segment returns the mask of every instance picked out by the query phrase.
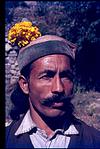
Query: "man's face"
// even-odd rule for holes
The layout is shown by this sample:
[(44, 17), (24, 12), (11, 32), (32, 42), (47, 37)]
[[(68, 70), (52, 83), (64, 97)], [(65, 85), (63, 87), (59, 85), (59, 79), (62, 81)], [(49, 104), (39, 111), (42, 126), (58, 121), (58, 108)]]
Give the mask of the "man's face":
[[(28, 87), (29, 89), (29, 98), (32, 105), (33, 110), (34, 108), (42, 114), (48, 117), (54, 117), (61, 116), (66, 113), (66, 111), (64, 107), (66, 107), (67, 101), (70, 99), (66, 97), (69, 97), (71, 95), (73, 87), (72, 77), (72, 73), (70, 65), (70, 58), (64, 55), (54, 54), (56, 55), (51, 55), (43, 57), (35, 61), (32, 65), (32, 69), (30, 75)], [(53, 97), (55, 98), (50, 98)]]

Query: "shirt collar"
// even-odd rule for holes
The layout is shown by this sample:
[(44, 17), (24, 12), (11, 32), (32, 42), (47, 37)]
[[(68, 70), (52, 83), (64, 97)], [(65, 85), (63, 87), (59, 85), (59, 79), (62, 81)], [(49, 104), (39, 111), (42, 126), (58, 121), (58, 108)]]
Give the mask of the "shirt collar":
[[(20, 134), (22, 134), (28, 132), (34, 128), (36, 128), (37, 127), (35, 123), (33, 122), (30, 114), (30, 110), (28, 110), (20, 125), (15, 133), (16, 136)], [(73, 124), (72, 123), (66, 131), (65, 131), (61, 129), (59, 129), (55, 130), (55, 133), (59, 131), (60, 131), (65, 135), (72, 135), (79, 134), (78, 130), (77, 130)]]
[(66, 135), (72, 135), (79, 134), (78, 130), (77, 130), (73, 124), (71, 124), (68, 129), (63, 133)]
[(30, 115), (30, 110), (28, 110), (22, 121), (20, 125), (15, 133), (15, 135), (17, 135), (25, 133), (30, 131), (31, 130), (36, 127), (36, 125), (32, 120), (31, 116)]

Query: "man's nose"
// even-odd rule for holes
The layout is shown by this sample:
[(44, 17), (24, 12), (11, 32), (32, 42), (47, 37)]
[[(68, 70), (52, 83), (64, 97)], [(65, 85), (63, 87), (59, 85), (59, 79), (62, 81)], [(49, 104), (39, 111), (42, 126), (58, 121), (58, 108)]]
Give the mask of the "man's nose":
[(57, 76), (55, 77), (54, 78), (52, 84), (52, 93), (56, 94), (60, 94), (64, 93), (64, 86), (62, 82), (61, 83), (61, 78)]

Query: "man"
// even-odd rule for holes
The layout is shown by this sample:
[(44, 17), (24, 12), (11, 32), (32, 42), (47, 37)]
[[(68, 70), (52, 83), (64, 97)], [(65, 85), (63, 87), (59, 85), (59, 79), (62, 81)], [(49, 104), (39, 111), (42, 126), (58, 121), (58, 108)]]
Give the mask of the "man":
[[(73, 96), (73, 75), (72, 68), (75, 57), (76, 46), (70, 42), (60, 37), (52, 35), (45, 35), (28, 44), (28, 45), (20, 50), (18, 58), (18, 62), (21, 73), (16, 90), (12, 93), (12, 101), (16, 107), (12, 110), (11, 115), (12, 118), (15, 119), (7, 128), (6, 133), (6, 148), (81, 148), (100, 148), (100, 133), (95, 129), (86, 125), (85, 123), (80, 120), (76, 119), (73, 115), (73, 105), (71, 104), (71, 100)], [(24, 113), (24, 116), (20, 116), (20, 115)]]

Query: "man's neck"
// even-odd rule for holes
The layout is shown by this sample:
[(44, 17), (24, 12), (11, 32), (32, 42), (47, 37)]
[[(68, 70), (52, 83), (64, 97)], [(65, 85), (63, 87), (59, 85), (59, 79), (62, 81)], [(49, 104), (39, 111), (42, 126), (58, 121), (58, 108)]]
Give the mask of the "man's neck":
[(45, 131), (48, 136), (50, 136), (53, 132), (53, 130), (47, 125), (49, 124), (45, 122), (41, 117), (34, 109), (30, 109), (30, 114), (33, 121), (37, 126), (39, 128)]

